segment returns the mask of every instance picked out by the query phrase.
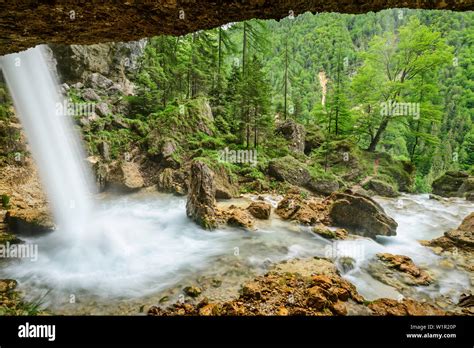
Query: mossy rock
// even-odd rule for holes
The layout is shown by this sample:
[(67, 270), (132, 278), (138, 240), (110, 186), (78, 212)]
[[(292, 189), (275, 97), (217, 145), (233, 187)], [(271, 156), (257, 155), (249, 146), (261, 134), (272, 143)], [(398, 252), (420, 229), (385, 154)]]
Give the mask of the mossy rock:
[(310, 181), (311, 177), (310, 173), (307, 168), (306, 165), (300, 162), (293, 157), (288, 155), (282, 158), (275, 159), (270, 162), (268, 168), (268, 174), (273, 177), (279, 181), (286, 182), (295, 185), (300, 186), (304, 186)]
[(336, 191), (340, 188), (338, 181), (335, 179), (325, 179), (311, 178), (311, 179), (306, 185), (307, 188), (313, 192), (318, 194), (327, 196)]
[(363, 185), (363, 188), (372, 192), (377, 195), (387, 197), (395, 197), (399, 196), (399, 194), (395, 188), (392, 185), (385, 182), (381, 180), (373, 179), (372, 179)]
[(433, 193), (440, 196), (447, 197), (463, 197), (471, 188), (474, 189), (474, 178), (469, 177), (469, 176), (466, 172), (458, 171), (449, 171), (434, 181), (432, 184)]

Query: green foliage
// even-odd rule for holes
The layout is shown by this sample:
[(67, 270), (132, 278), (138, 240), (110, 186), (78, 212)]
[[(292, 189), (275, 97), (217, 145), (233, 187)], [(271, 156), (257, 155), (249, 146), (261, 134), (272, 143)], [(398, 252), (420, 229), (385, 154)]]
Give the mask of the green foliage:
[(42, 296), (33, 301), (29, 302), (22, 300), (20, 295), (17, 291), (11, 290), (1, 295), (8, 298), (5, 304), (0, 304), (0, 315), (13, 316), (32, 316), (43, 315), (47, 314), (42, 308), (44, 305), (44, 300), (50, 291), (48, 291)]
[(12, 103), (7, 90), (5, 84), (0, 81), (0, 121), (9, 121), (12, 115), (11, 108)]
[(248, 178), (255, 180), (265, 180), (265, 176), (263, 172), (257, 166), (245, 165), (239, 170), (239, 174)]
[(308, 171), (309, 171), (312, 178), (319, 179), (336, 180), (336, 176), (330, 171), (332, 170), (325, 170), (325, 168), (318, 163), (313, 163), (313, 164), (307, 167)]
[(9, 209), (10, 205), (10, 198), (7, 194), (3, 194), (1, 195), (2, 207), (5, 209)]
[(414, 190), (415, 192), (420, 193), (427, 193), (431, 192), (431, 183), (427, 181), (426, 177), (418, 175), (415, 177)]
[[(149, 39), (135, 78), (136, 94), (122, 99), (131, 109), (124, 115), (109, 115), (84, 126), (84, 135), (91, 153), (98, 154), (98, 144), (105, 140), (109, 145), (112, 158), (117, 158), (123, 153), (139, 146), (153, 160), (159, 156), (165, 145), (174, 144), (173, 158), (179, 163), (198, 158), (215, 168), (265, 184), (268, 161), (289, 156), (288, 141), (275, 133), (275, 122), (290, 117), (306, 126), (306, 141), (311, 147), (307, 154), (290, 154), (292, 158), (310, 171), (311, 177), (338, 181), (348, 185), (370, 176), (390, 184), (399, 189), (427, 192), (432, 179), (448, 169), (474, 170), (474, 16), (472, 12), (459, 13), (394, 9), (360, 15), (325, 13), (314, 15), (307, 13), (293, 19), (287, 18), (279, 22), (253, 20), (180, 36), (160, 36)], [(225, 163), (219, 160), (219, 153), (226, 148), (234, 150), (255, 149), (258, 154), (258, 165)], [(382, 113), (384, 102), (409, 102), (419, 106), (419, 115), (390, 115)], [(0, 82), (0, 120), (11, 119), (11, 101), (2, 101), (6, 91)], [(70, 89), (69, 98), (76, 103), (84, 102), (77, 91)], [(270, 188), (282, 190), (283, 184), (270, 181)], [(103, 100), (112, 106), (114, 100)]]

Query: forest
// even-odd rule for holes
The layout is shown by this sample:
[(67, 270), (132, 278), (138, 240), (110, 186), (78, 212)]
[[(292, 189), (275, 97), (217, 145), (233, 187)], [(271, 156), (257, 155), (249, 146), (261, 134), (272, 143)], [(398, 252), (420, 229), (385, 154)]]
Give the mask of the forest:
[(277, 121), (291, 119), (319, 132), (324, 142), (320, 152), (331, 151), (331, 141), (347, 140), (366, 152), (387, 152), (394, 158), (411, 162), (416, 168), (415, 192), (428, 192), (433, 180), (448, 170), (471, 170), (474, 163), (474, 64), (474, 20), (472, 12), (458, 13), (394, 9), (360, 16), (325, 13), (313, 15), (308, 13), (297, 17), (290, 16), (280, 22), (254, 20), (178, 37), (161, 36), (150, 39), (137, 78), (139, 93), (131, 102), (135, 105), (132, 117), (139, 121), (165, 118), (192, 99), (203, 97), (210, 99), (218, 134), (212, 141), (237, 148), (257, 148), (262, 158), (272, 157), (277, 148), (271, 135)]

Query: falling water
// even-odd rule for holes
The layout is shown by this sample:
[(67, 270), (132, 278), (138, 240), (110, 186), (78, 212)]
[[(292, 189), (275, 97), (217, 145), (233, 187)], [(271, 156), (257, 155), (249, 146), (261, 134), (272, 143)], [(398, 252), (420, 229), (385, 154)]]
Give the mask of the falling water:
[(64, 98), (59, 90), (54, 71), (51, 70), (47, 62), (46, 47), (41, 45), (20, 53), (7, 55), (0, 58), (0, 64), (13, 100), (17, 114), (26, 133), (30, 145), (30, 149), (39, 169), (41, 179), (48, 196), (55, 219), (59, 227), (70, 234), (79, 232), (88, 215), (91, 208), (91, 202), (89, 196), (91, 184), (90, 176), (84, 161), (85, 157), (78, 136), (74, 131), (72, 120), (64, 109), (58, 108), (58, 105), (65, 105)]

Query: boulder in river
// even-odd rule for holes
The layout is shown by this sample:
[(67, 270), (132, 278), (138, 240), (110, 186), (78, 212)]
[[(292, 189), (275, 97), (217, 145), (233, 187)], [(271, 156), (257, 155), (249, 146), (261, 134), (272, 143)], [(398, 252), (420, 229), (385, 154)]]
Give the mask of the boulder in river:
[(253, 227), (255, 222), (254, 218), (250, 213), (250, 212), (242, 208), (232, 205), (227, 208), (218, 208), (216, 211), (217, 220), (219, 224), (226, 224), (230, 226), (243, 228), (244, 229), (251, 230)]
[(423, 242), (424, 245), (434, 247), (440, 247), (444, 250), (448, 250), (454, 248), (458, 251), (460, 250), (464, 250), (468, 252), (474, 252), (474, 211), (464, 219), (458, 228), (450, 230), (444, 233), (444, 236), (435, 239), (427, 242)]
[(117, 187), (127, 190), (135, 190), (144, 187), (144, 179), (142, 175), (138, 164), (134, 162), (129, 161), (125, 161), (121, 162), (115, 161), (110, 164), (109, 168), (109, 172), (107, 175), (107, 185), (111, 185)]
[(333, 201), (329, 209), (329, 216), (336, 225), (347, 229), (352, 233), (373, 238), (377, 235), (390, 236), (396, 235), (396, 230), (398, 225), (395, 220), (387, 215), (379, 204), (369, 197), (353, 193), (349, 190), (344, 193), (335, 193), (330, 196)]
[(269, 219), (271, 212), (271, 205), (268, 203), (261, 201), (255, 201), (257, 202), (252, 202), (247, 208), (247, 209), (255, 218), (260, 219)]
[(312, 178), (307, 182), (306, 186), (308, 189), (317, 194), (327, 196), (336, 191), (339, 189), (339, 183), (335, 180), (326, 179), (318, 178)]
[(191, 178), (190, 187), (187, 200), (186, 209), (187, 216), (203, 227), (210, 229), (215, 228), (217, 224), (216, 221), (215, 193), (216, 189), (214, 181), (214, 173), (206, 164), (200, 161), (194, 161), (191, 166)]
[(470, 195), (470, 193), (474, 192), (474, 177), (469, 176), (469, 174), (465, 172), (461, 171), (448, 171), (442, 176), (435, 180), (432, 185), (434, 195), (435, 194), (444, 197), (464, 197)]
[(322, 224), (318, 224), (312, 228), (312, 232), (313, 232), (327, 239), (336, 239), (343, 240), (347, 238), (348, 236), (348, 232), (344, 229), (337, 229), (333, 230), (326, 226)]
[(293, 193), (289, 193), (280, 201), (275, 211), (282, 219), (296, 221), (305, 225), (313, 225), (319, 222), (325, 221), (327, 216), (326, 205), (322, 200), (312, 197), (308, 199), (304, 199), (301, 194)]
[(409, 257), (402, 255), (396, 255), (388, 253), (380, 253), (376, 255), (376, 259), (371, 262), (368, 270), (372, 277), (382, 282), (383, 283), (393, 287), (402, 292), (406, 290), (411, 286), (425, 286), (432, 283), (433, 279), (428, 272), (418, 267)]
[(376, 195), (387, 197), (395, 197), (399, 196), (399, 194), (392, 185), (389, 184), (380, 180), (374, 179), (370, 179), (362, 186), (363, 188), (372, 192)]
[(444, 235), (430, 241), (419, 241), (423, 245), (429, 247), (443, 258), (440, 262), (456, 265), (457, 268), (461, 268), (468, 272), (471, 283), (474, 283), (474, 265), (472, 261), (472, 256), (474, 252), (474, 212), (465, 218), (458, 228), (450, 230), (444, 233)]

